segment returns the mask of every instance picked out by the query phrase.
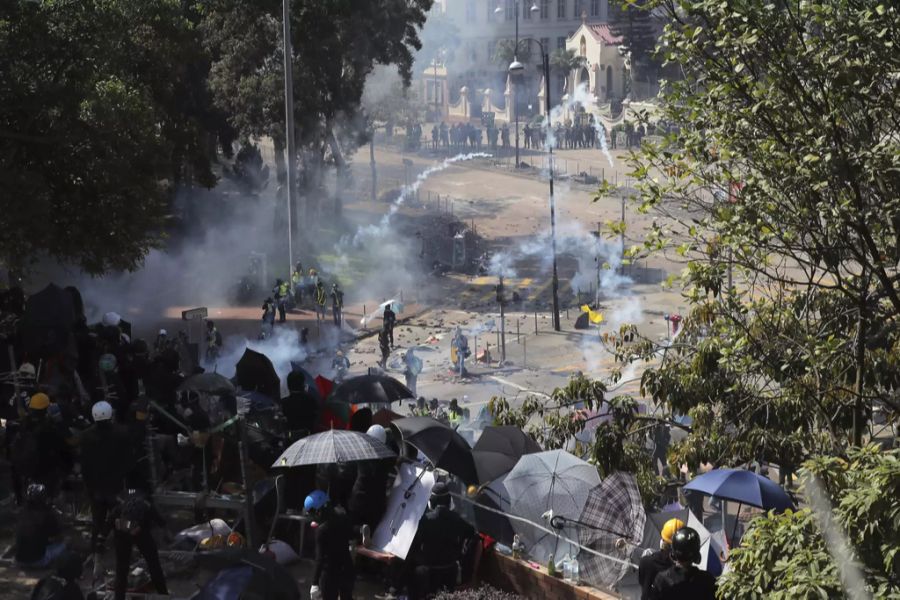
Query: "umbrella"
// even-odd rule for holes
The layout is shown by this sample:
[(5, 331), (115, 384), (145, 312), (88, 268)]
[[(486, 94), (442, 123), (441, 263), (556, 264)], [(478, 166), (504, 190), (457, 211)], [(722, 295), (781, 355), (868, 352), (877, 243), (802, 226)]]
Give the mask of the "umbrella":
[(280, 398), (280, 380), (271, 361), (263, 354), (248, 348), (237, 363), (235, 378), (239, 386), (245, 390), (258, 391), (272, 398)]
[(489, 426), (484, 429), (472, 452), (478, 476), (479, 482), (484, 483), (491, 481), (511, 471), (521, 457), (527, 454), (541, 452), (540, 446), (527, 434), (519, 428), (514, 426)]
[(42, 290), (30, 296), (27, 300), (21, 322), (22, 332), (26, 352), (46, 356), (64, 351), (68, 346), (75, 317), (71, 294), (51, 283)]
[[(641, 544), (645, 527), (646, 517), (636, 479), (632, 473), (614, 472), (598, 486), (591, 491), (580, 518), (578, 533), (580, 543), (601, 553), (628, 561), (629, 555), (618, 550), (622, 540), (633, 545)], [(627, 573), (628, 565), (591, 554), (579, 560), (586, 582), (612, 587)]]
[(401, 418), (403, 416), (388, 409), (383, 408), (374, 413), (373, 418), (373, 424), (381, 425), (383, 427), (388, 427), (390, 423)]
[[(504, 483), (512, 501), (511, 513), (540, 524), (551, 510), (552, 515), (572, 520), (579, 519), (591, 490), (601, 483), (596, 467), (561, 449), (524, 455), (507, 476)], [(579, 548), (555, 536), (516, 520), (512, 525), (528, 548), (532, 558), (544, 564), (552, 553), (558, 561), (567, 553), (574, 558)], [(562, 527), (561, 535), (573, 540), (577, 539), (577, 531), (570, 522)]]
[(718, 554), (710, 533), (690, 509), (684, 508), (679, 510), (647, 514), (641, 545), (641, 550), (646, 549), (654, 551), (659, 548), (659, 544), (661, 540), (661, 532), (666, 522), (674, 518), (678, 519), (697, 532), (701, 541), (701, 561), (698, 566), (702, 570), (706, 570), (716, 575), (721, 574), (721, 564), (718, 558)]
[(457, 476), (468, 484), (475, 484), (478, 479), (471, 450), (465, 440), (455, 431), (447, 425), (430, 417), (406, 417), (392, 421), (391, 425), (399, 431), (403, 440), (424, 454), (435, 467), (443, 469)]
[(752, 506), (767, 510), (773, 509), (779, 512), (794, 507), (792, 500), (784, 490), (774, 482), (767, 478), (748, 470), (730, 469), (716, 469), (697, 477), (687, 484), (683, 489), (695, 491), (718, 498)]
[(411, 398), (415, 398), (414, 394), (404, 385), (395, 379), (386, 375), (362, 375), (345, 380), (334, 389), (329, 398), (329, 402), (336, 402), (348, 404), (389, 404), (393, 402)]
[(217, 574), (203, 586), (196, 596), (196, 600), (231, 600), (235, 598), (264, 598), (274, 600), (299, 600), (301, 597), (295, 580), (289, 571), (280, 565), (271, 557), (265, 554), (261, 554), (249, 549), (243, 549), (232, 551), (194, 554), (194, 556), (200, 566), (219, 570)]
[(257, 391), (250, 391), (248, 392), (240, 392), (239, 397), (248, 401), (250, 410), (257, 411), (269, 410), (275, 407), (275, 401), (267, 395)]
[(308, 393), (312, 395), (321, 406), (323, 399), (314, 377), (298, 363), (294, 361), (291, 361), (291, 373), (288, 374), (288, 390), (292, 389), (291, 385), (297, 375), (294, 374), (300, 374), (307, 385)]
[(340, 430), (331, 430), (309, 436), (295, 442), (283, 452), (279, 458), (273, 463), (272, 467), (288, 467), (332, 463), (341, 463), (395, 457), (395, 453), (384, 444), (372, 437), (359, 432)]
[(501, 476), (483, 487), (477, 498), (477, 502), (473, 507), (475, 521), (477, 530), (488, 535), (508, 546), (512, 545), (515, 532), (509, 519), (504, 516), (491, 511), (480, 509), (479, 505), (509, 513), (511, 509), (511, 503), (509, 493), (505, 485), (505, 476)]
[(327, 398), (330, 394), (334, 387), (334, 382), (320, 375), (316, 375), (314, 382), (315, 381), (316, 388), (322, 398)]
[(235, 391), (235, 387), (229, 379), (215, 372), (209, 372), (191, 376), (184, 381), (178, 386), (177, 391), (181, 392), (186, 391), (192, 391), (217, 395), (231, 394)]

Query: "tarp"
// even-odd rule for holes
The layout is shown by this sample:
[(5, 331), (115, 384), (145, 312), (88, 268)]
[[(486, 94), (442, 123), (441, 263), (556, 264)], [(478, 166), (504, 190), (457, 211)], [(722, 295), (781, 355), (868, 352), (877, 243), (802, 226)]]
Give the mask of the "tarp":
[(419, 522), (425, 511), (435, 482), (434, 473), (418, 465), (402, 463), (389, 498), (385, 515), (376, 528), (372, 538), (373, 548), (393, 554), (401, 559), (405, 560), (417, 531)]

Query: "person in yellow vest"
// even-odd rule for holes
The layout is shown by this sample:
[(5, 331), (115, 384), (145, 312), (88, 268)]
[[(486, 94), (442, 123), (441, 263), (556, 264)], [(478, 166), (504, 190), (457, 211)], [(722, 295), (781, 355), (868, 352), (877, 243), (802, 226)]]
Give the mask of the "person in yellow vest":
[(276, 284), (272, 291), (279, 314), (279, 322), (283, 324), (286, 320), (286, 304), (290, 291), (290, 287), (288, 283), (279, 278), (276, 280)]
[(299, 307), (302, 303), (302, 299), (303, 295), (302, 284), (303, 277), (301, 268), (298, 262), (298, 268), (294, 270), (291, 276), (291, 287), (293, 291), (295, 305)]
[(327, 302), (327, 295), (323, 283), (317, 280), (315, 290), (315, 300), (317, 320), (325, 320), (327, 316), (326, 304)]

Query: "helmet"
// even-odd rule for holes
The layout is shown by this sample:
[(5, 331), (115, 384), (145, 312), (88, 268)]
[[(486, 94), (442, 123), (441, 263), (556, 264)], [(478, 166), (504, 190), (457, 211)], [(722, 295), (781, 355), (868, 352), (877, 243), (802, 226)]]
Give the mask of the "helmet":
[(45, 410), (49, 407), (50, 403), (50, 399), (47, 394), (41, 393), (35, 393), (31, 398), (29, 402), (28, 407), (33, 410)]
[(309, 512), (322, 509), (330, 501), (327, 493), (321, 490), (315, 490), (306, 497), (304, 504), (304, 511)]
[(662, 529), (661, 534), (662, 541), (667, 544), (672, 544), (673, 537), (676, 532), (687, 525), (681, 520), (676, 518), (672, 518), (665, 523)]
[(161, 336), (167, 336), (167, 330), (165, 329), (160, 329), (158, 335)]
[(683, 527), (674, 534), (672, 541), (672, 558), (677, 561), (693, 563), (699, 563), (701, 559), (700, 552), (701, 543), (699, 535), (695, 530), (689, 527)]
[(95, 422), (99, 422), (111, 420), (113, 416), (113, 408), (107, 401), (99, 401), (93, 405), (91, 411), (92, 417)]
[(121, 316), (114, 312), (109, 312), (104, 314), (102, 318), (102, 325), (116, 327), (120, 324), (121, 320)]
[(377, 424), (373, 424), (366, 432), (366, 434), (371, 437), (378, 440), (382, 443), (386, 443), (386, 432), (383, 426)]
[(16, 375), (20, 378), (34, 379), (36, 376), (36, 371), (34, 366), (30, 363), (23, 363), (19, 368)]
[(46, 488), (43, 484), (33, 483), (27, 486), (25, 494), (25, 500), (30, 503), (35, 504), (42, 504), (46, 502), (47, 498), (47, 492)]

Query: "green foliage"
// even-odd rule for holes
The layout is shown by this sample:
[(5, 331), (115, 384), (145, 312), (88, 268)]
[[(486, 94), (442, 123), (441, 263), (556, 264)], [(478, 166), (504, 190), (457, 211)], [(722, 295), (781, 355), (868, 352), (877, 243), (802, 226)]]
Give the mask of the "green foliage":
[(630, 53), (632, 66), (636, 78), (644, 76), (645, 72), (654, 66), (654, 51), (657, 40), (657, 30), (652, 14), (653, 0), (617, 0), (610, 3), (610, 28), (613, 33), (622, 38), (622, 45)]
[(574, 51), (563, 48), (559, 48), (550, 53), (549, 59), (551, 68), (556, 70), (568, 76), (571, 71), (587, 66), (587, 59)]
[(515, 59), (524, 64), (530, 63), (532, 58), (532, 53), (531, 44), (527, 43), (520, 39), (517, 49), (515, 40), (509, 39), (503, 39), (497, 43), (493, 57), (494, 61), (504, 68), (508, 67)]
[(204, 62), (192, 14), (175, 0), (43, 1), (14, 0), (0, 4), (0, 186), (4, 190), (0, 199), (0, 259), (9, 267), (21, 271), (45, 254), (97, 274), (113, 269), (135, 269), (149, 249), (160, 243), (173, 186), (183, 182), (214, 183), (208, 158), (212, 132), (219, 126), (203, 92)]
[(571, 447), (576, 435), (586, 428), (591, 411), (602, 411), (598, 416), (605, 419), (596, 429), (593, 443), (587, 448), (580, 442), (575, 442), (574, 454), (590, 456), (590, 462), (597, 465), (601, 476), (605, 477), (618, 470), (635, 474), (644, 501), (648, 508), (655, 507), (662, 483), (643, 445), (647, 429), (637, 417), (637, 407), (634, 400), (624, 395), (605, 400), (606, 387), (603, 382), (589, 379), (580, 374), (572, 377), (565, 387), (555, 389), (547, 402), (532, 395), (526, 397), (518, 408), (513, 408), (507, 398), (491, 398), (489, 409), (496, 425), (513, 425), (528, 432), (545, 450)]
[(690, 413), (695, 418), (690, 437), (673, 451), (672, 459), (696, 467), (700, 460), (729, 465), (762, 458), (792, 469), (808, 457), (839, 453), (860, 436), (874, 406), (896, 418), (900, 337), (896, 324), (900, 309), (900, 271), (897, 266), (900, 231), (900, 107), (897, 103), (900, 66), (900, 11), (875, 1), (810, 0), (795, 7), (753, 0), (738, 2), (653, 0), (648, 7), (670, 20), (660, 47), (668, 66), (677, 68), (684, 79), (668, 82), (657, 117), (667, 125), (661, 143), (645, 143), (632, 162), (641, 187), (640, 210), (658, 215), (642, 247), (631, 255), (663, 253), (686, 264), (680, 279), (691, 308), (673, 345), (664, 348), (649, 341), (641, 347), (645, 358), (663, 357), (643, 374), (642, 389), (654, 402), (676, 414)]
[[(802, 475), (807, 483), (812, 476), (818, 480), (834, 510), (833, 515), (817, 514), (808, 509), (778, 515), (770, 514), (752, 521), (741, 547), (733, 552), (728, 573), (720, 580), (719, 597), (738, 600), (813, 598), (844, 598), (845, 594), (841, 579), (841, 568), (851, 567), (861, 573), (870, 597), (881, 599), (900, 597), (900, 562), (897, 551), (900, 534), (900, 450), (883, 452), (871, 446), (851, 449), (846, 459), (834, 457), (819, 458), (806, 463)], [(824, 522), (829, 524), (831, 534), (847, 537), (851, 556), (835, 555), (838, 544), (828, 543), (821, 533)]]

